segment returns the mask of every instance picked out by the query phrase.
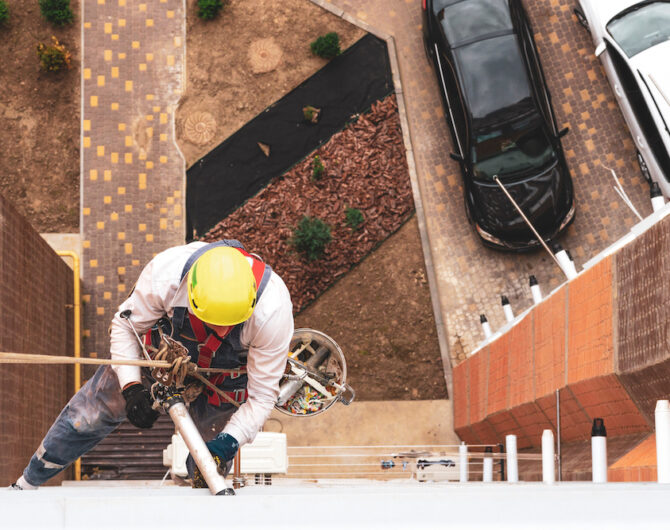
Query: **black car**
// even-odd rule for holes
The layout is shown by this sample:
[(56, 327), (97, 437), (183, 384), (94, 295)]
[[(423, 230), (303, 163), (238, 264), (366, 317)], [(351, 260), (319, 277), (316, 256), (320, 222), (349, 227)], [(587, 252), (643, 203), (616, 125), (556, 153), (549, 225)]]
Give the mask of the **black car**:
[(549, 241), (557, 237), (574, 219), (573, 185), (560, 142), (569, 129), (558, 130), (529, 21), (519, 0), (422, 0), (424, 43), (427, 55), (434, 65), (456, 151), (449, 156), (459, 162), (463, 177), (467, 214), (485, 245), (502, 250), (526, 251), (541, 244), (494, 179), (496, 175), (544, 240)]

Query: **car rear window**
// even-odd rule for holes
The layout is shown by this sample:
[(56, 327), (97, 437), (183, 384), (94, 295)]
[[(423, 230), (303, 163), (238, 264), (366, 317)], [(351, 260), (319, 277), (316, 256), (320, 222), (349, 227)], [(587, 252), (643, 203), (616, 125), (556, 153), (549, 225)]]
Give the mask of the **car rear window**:
[(512, 23), (507, 0), (467, 0), (456, 3), (445, 8), (440, 15), (441, 21), (447, 40), (452, 47), (474, 40), (478, 40), (502, 32), (512, 30)]
[(612, 20), (606, 25), (607, 29), (614, 39), (621, 47), (629, 58), (647, 49), (670, 39), (670, 2), (654, 2), (638, 8)]

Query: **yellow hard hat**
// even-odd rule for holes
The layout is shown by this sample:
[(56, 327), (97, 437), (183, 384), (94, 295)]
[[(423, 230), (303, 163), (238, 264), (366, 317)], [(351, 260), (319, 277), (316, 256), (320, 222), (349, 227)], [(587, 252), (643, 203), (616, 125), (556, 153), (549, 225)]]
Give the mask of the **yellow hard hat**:
[(197, 259), (189, 271), (187, 279), (189, 303), (193, 314), (203, 322), (219, 326), (230, 326), (238, 324), (246, 320), (252, 315), (256, 302), (257, 287), (249, 260), (236, 248), (220, 246), (206, 251)]

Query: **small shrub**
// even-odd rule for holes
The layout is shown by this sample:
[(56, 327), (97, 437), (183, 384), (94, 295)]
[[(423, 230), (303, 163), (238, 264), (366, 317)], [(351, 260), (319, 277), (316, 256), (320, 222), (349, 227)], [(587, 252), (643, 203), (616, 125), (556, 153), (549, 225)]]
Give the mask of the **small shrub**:
[(210, 20), (216, 17), (221, 9), (223, 8), (223, 4), (221, 0), (198, 0), (197, 4), (198, 6), (198, 15), (201, 19), (206, 20)]
[(303, 114), (305, 121), (309, 122), (314, 124), (318, 122), (319, 115), (321, 110), (310, 105), (303, 107)]
[(5, 1), (4, 0), (0, 0), (0, 26), (5, 24), (8, 22), (9, 18), (9, 9)]
[(71, 55), (64, 45), (60, 44), (56, 37), (52, 36), (53, 45), (46, 45), (43, 43), (37, 43), (37, 54), (39, 58), (41, 68), (46, 71), (56, 72), (60, 70), (64, 67), (68, 69), (70, 68)]
[(339, 42), (339, 35), (335, 32), (331, 32), (317, 38), (310, 46), (312, 53), (322, 58), (331, 59), (335, 57), (341, 53)]
[(320, 179), (324, 172), (325, 168), (319, 156), (316, 155), (313, 160), (312, 176), (312, 180), (315, 181)]
[(56, 25), (64, 25), (72, 23), (73, 19), (73, 14), (70, 8), (70, 0), (39, 0), (39, 4), (42, 15), (50, 22)]
[(332, 239), (330, 227), (323, 221), (315, 217), (303, 216), (295, 230), (289, 243), (309, 261), (313, 261), (318, 259), (322, 256), (326, 246)]
[(364, 217), (362, 212), (359, 209), (347, 207), (345, 209), (345, 221), (347, 226), (353, 231), (357, 230), (364, 221)]

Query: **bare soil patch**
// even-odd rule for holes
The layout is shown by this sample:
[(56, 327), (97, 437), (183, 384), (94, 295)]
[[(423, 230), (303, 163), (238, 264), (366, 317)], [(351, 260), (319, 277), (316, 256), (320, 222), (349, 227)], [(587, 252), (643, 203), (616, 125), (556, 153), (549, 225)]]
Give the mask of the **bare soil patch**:
[[(80, 66), (79, 1), (72, 0), (71, 6), (75, 16), (74, 24), (63, 27), (52, 26), (41, 17), (38, 2), (34, 0), (13, 0), (8, 3), (10, 10), (9, 25), (0, 28), (0, 141), (2, 147), (0, 159), (0, 186), (2, 192), (31, 223), (38, 232), (77, 232), (79, 224), (79, 188)], [(72, 53), (72, 69), (60, 72), (45, 72), (40, 69), (36, 48), (38, 42), (50, 43), (53, 35)]]

